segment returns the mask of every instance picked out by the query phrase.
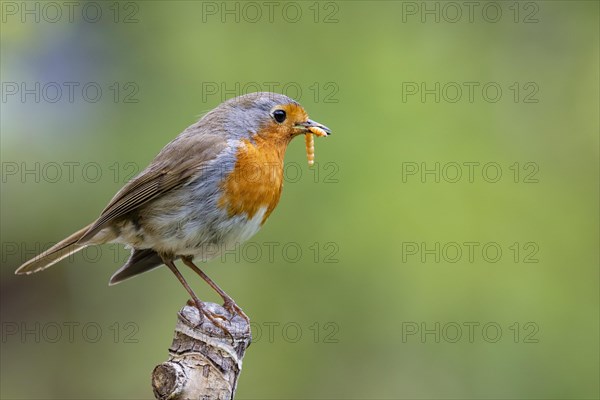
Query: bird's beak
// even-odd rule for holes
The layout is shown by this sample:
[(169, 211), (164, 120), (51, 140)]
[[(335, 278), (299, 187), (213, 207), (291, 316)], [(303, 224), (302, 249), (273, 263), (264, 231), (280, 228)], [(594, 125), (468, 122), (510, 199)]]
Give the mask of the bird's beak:
[(328, 136), (331, 134), (331, 130), (327, 127), (312, 120), (309, 119), (306, 121), (295, 125), (295, 127), (303, 130), (302, 134), (303, 133), (312, 133), (319, 137), (324, 136)]

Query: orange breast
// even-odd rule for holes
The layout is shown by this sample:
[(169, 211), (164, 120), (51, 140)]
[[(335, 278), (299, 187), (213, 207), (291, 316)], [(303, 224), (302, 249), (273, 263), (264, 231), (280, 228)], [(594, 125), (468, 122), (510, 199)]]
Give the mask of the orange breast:
[(229, 216), (245, 214), (251, 219), (262, 207), (267, 208), (261, 223), (264, 223), (276, 206), (280, 198), (283, 184), (283, 160), (287, 143), (271, 138), (264, 138), (256, 136), (253, 142), (245, 140), (238, 151), (236, 164), (232, 172), (222, 184), (223, 194), (219, 200), (219, 206), (227, 209)]

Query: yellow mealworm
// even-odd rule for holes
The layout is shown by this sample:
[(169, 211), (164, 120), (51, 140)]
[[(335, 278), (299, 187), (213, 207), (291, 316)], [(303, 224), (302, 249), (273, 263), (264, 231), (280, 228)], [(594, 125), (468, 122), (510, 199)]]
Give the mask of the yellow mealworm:
[(309, 128), (309, 131), (319, 137), (323, 137), (328, 136), (327, 132), (319, 127), (314, 126)]
[(314, 137), (312, 133), (306, 133), (305, 136), (306, 151), (307, 155), (308, 163), (309, 167), (314, 165)]
[(326, 131), (318, 127), (313, 126), (308, 128), (310, 133), (306, 133), (305, 136), (306, 149), (309, 167), (314, 165), (314, 139), (313, 134), (320, 137), (324, 137), (328, 135)]

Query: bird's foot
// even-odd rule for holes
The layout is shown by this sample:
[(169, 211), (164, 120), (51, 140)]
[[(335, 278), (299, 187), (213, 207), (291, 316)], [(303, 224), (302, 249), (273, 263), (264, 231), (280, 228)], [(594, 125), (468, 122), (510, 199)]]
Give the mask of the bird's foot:
[(214, 313), (207, 309), (205, 305), (201, 301), (188, 300), (187, 304), (191, 306), (195, 306), (199, 311), (203, 315), (215, 326), (220, 329), (234, 341), (235, 340), (232, 334), (219, 320), (223, 321), (228, 319), (225, 316)]
[(233, 299), (229, 298), (230, 299), (225, 299), (223, 306), (231, 315), (232, 319), (236, 314), (240, 316), (249, 324), (250, 322), (249, 318), (243, 311), (234, 301)]

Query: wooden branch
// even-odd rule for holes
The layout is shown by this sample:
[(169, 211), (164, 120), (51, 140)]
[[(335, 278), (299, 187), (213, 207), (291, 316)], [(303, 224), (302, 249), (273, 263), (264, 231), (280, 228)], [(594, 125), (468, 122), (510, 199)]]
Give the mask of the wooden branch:
[(218, 320), (231, 334), (230, 336), (210, 321), (193, 306), (185, 305), (179, 313), (173, 341), (169, 351), (169, 360), (155, 367), (152, 374), (152, 384), (155, 397), (161, 400), (205, 399), (228, 400), (233, 399), (245, 352), (251, 341), (250, 327), (247, 321), (238, 315), (232, 315), (221, 306), (213, 303), (204, 303), (207, 309), (215, 314), (225, 316), (225, 320)]

